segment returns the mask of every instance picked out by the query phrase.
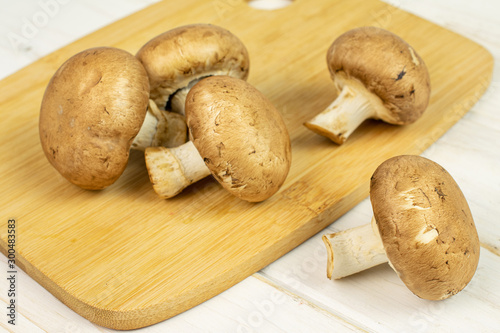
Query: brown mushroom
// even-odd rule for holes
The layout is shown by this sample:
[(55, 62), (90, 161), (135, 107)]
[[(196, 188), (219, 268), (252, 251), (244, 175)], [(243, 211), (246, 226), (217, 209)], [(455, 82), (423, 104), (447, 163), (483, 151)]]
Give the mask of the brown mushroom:
[(161, 144), (167, 135), (164, 126), (158, 126), (160, 121), (165, 125), (165, 115), (158, 112), (159, 119), (147, 113), (149, 86), (147, 74), (140, 62), (132, 55), (123, 50), (109, 47), (99, 47), (85, 50), (69, 58), (55, 73), (47, 86), (41, 105), (39, 121), (39, 132), (42, 147), (50, 163), (70, 182), (83, 188), (92, 190), (103, 189), (116, 181), (126, 167), (131, 146), (143, 149), (144, 145), (155, 143)]
[(184, 114), (184, 107), (185, 99), (190, 88), (201, 78), (214, 75), (227, 75), (242, 79), (247, 79), (249, 67), (249, 58), (247, 50), (243, 43), (233, 34), (227, 30), (217, 26), (208, 24), (191, 24), (172, 29), (152, 39), (141, 48), (136, 55), (144, 66), (150, 78), (151, 98), (162, 108), (170, 101), (172, 111)]
[(480, 246), (476, 228), (467, 202), (459, 187), (449, 173), (436, 163), (420, 156), (405, 155), (390, 158), (378, 167), (371, 178), (370, 195), (374, 217), (371, 224), (323, 236), (328, 252), (327, 277), (338, 279), (388, 261), (391, 266), (409, 289), (416, 295), (424, 299), (435, 300), (445, 299), (461, 291), (471, 280), (478, 265)]
[(421, 116), (427, 107), (430, 96), (430, 80), (428, 71), (424, 62), (414, 49), (398, 36), (384, 29), (373, 27), (362, 27), (348, 31), (336, 39), (330, 47), (327, 53), (327, 62), (331, 77), (340, 94), (326, 109), (304, 124), (309, 129), (332, 140), (338, 144), (342, 144), (363, 121), (370, 118), (379, 119), (394, 125), (404, 125), (413, 123)]
[(146, 149), (146, 163), (153, 186), (158, 195), (164, 198), (172, 197), (194, 182), (211, 174), (227, 191), (244, 200), (252, 202), (262, 201), (273, 195), (282, 185), (289, 171), (291, 160), (290, 138), (281, 115), (267, 98), (255, 88), (245, 81), (227, 76), (213, 76), (201, 80), (191, 88), (186, 101), (186, 117), (191, 140), (182, 146), (171, 149), (159, 147)]

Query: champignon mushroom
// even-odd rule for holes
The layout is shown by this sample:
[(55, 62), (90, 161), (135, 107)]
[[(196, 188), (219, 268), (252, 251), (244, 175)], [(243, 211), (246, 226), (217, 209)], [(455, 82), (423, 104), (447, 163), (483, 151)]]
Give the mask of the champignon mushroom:
[(148, 42), (137, 52), (136, 56), (143, 64), (150, 79), (151, 97), (161, 109), (169, 102), (173, 111), (184, 114), (184, 107), (185, 99), (190, 88), (201, 78), (214, 75), (227, 75), (242, 79), (247, 79), (249, 67), (249, 58), (247, 50), (243, 43), (233, 34), (227, 30), (217, 26), (208, 24), (191, 24), (172, 29), (154, 38)]
[(331, 77), (340, 93), (336, 99), (326, 109), (304, 124), (309, 129), (332, 140), (338, 144), (342, 144), (363, 121), (370, 118), (379, 119), (394, 125), (404, 125), (413, 123), (421, 116), (427, 107), (430, 96), (430, 80), (428, 71), (424, 62), (414, 49), (398, 36), (384, 29), (373, 27), (361, 27), (349, 31), (343, 34), (334, 41), (327, 52), (327, 62)]
[(186, 118), (191, 140), (182, 146), (172, 149), (153, 147), (145, 149), (146, 163), (151, 181), (155, 190), (160, 197), (167, 198), (174, 196), (192, 183), (211, 174), (227, 191), (244, 200), (252, 202), (262, 201), (273, 195), (282, 185), (289, 171), (291, 160), (290, 138), (281, 115), (266, 97), (246, 81), (228, 76), (212, 76), (201, 80), (191, 88), (186, 101)]
[(411, 155), (404, 155), (390, 158), (378, 167), (371, 178), (370, 195), (374, 217), (371, 224), (323, 236), (328, 252), (327, 277), (338, 279), (388, 261), (406, 286), (416, 295), (424, 299), (435, 300), (445, 299), (461, 291), (471, 280), (478, 264), (480, 248), (479, 240), (473, 219), (465, 197), (451, 175), (438, 164), (423, 157)]
[(39, 120), (39, 133), (42, 147), (47, 158), (54, 168), (72, 183), (85, 189), (96, 190), (105, 188), (117, 180), (126, 167), (131, 146), (140, 148), (149, 143), (161, 143), (166, 135), (164, 126), (168, 116), (164, 113), (157, 113), (160, 120), (149, 114), (146, 118), (149, 94), (149, 81), (146, 72), (140, 62), (132, 55), (124, 50), (108, 47), (99, 47), (85, 50), (71, 57), (55, 72), (46, 89), (41, 105)]

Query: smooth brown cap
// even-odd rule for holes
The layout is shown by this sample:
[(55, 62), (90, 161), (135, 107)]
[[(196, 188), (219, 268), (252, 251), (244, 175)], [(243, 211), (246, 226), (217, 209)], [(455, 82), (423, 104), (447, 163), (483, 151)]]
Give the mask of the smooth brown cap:
[(226, 76), (215, 76), (203, 79), (191, 88), (186, 100), (186, 118), (192, 141), (212, 173), (225, 189), (241, 199), (253, 202), (263, 201), (276, 193), (286, 179), (291, 163), (291, 148), (289, 135), (281, 115), (268, 99), (260, 92), (246, 81)]
[(145, 44), (138, 52), (136, 56), (143, 64), (150, 78), (151, 97), (159, 106), (163, 106), (172, 94), (178, 90), (188, 86), (191, 81), (210, 75), (227, 75), (243, 79), (247, 79), (249, 68), (249, 57), (246, 47), (236, 36), (226, 29), (211, 24), (191, 24), (172, 29), (154, 38)]
[(459, 187), (449, 173), (436, 163), (420, 156), (407, 155), (394, 157), (384, 162), (377, 168), (371, 179), (370, 196), (374, 215), (387, 256), (391, 264), (407, 287), (415, 294), (424, 299), (437, 300), (446, 298), (459, 292), (466, 286), (473, 276), (478, 265), (480, 246), (476, 228), (467, 202)]
[(149, 84), (146, 72), (141, 64), (134, 56), (123, 50), (107, 47), (87, 49), (71, 57), (58, 69), (49, 82), (42, 100), (39, 121), (39, 131), (42, 147), (50, 163), (70, 182), (83, 188), (95, 190), (104, 188), (116, 181), (126, 167), (131, 144), (141, 127), (146, 114), (149, 92)]
[(409, 124), (417, 120), (423, 113), (428, 106), (430, 95), (430, 77), (424, 61), (410, 45), (398, 36), (391, 32), (377, 27), (361, 27), (346, 32), (336, 39), (330, 47), (327, 53), (327, 63), (333, 80), (340, 84), (345, 79), (354, 78), (362, 82), (366, 88), (380, 98), (387, 111), (377, 116), (388, 123), (400, 125)]

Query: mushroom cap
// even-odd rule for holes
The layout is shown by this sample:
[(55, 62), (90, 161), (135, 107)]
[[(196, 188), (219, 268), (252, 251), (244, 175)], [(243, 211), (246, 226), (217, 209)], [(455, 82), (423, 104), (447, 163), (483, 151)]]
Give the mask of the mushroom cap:
[(100, 47), (85, 50), (71, 57), (55, 72), (48, 85), (42, 100), (39, 121), (39, 132), (42, 148), (49, 162), (70, 182), (85, 189), (95, 190), (105, 188), (117, 180), (124, 170), (127, 164), (131, 143), (139, 131), (146, 115), (149, 93), (149, 83), (146, 72), (141, 64), (134, 56), (123, 50), (109, 47)]
[(207, 24), (191, 24), (172, 29), (154, 38), (148, 42), (137, 52), (136, 56), (143, 64), (150, 78), (151, 97), (158, 105), (163, 106), (168, 100), (170, 96), (178, 90), (188, 86), (190, 82), (200, 78), (212, 75), (227, 75), (243, 79), (248, 78), (249, 64), (249, 56), (245, 45), (234, 35), (229, 31), (218, 26)]
[(473, 276), (478, 264), (480, 247), (477, 231), (466, 199), (451, 175), (438, 164), (423, 157), (411, 155), (405, 155), (390, 158), (378, 167), (371, 178), (370, 197), (376, 222), (389, 262), (402, 280), (413, 293), (424, 299), (437, 300), (446, 298), (459, 292), (466, 286)]
[(285, 180), (291, 164), (291, 147), (289, 135), (281, 115), (269, 100), (259, 91), (246, 81), (226, 76), (213, 76), (201, 80), (191, 88), (186, 100), (186, 119), (192, 141), (215, 178), (219, 181), (224, 188), (234, 195), (246, 201), (255, 202), (263, 201), (276, 193)]
[(430, 77), (426, 66), (423, 60), (409, 44), (393, 33), (377, 27), (359, 27), (346, 32), (337, 38), (330, 47), (327, 53), (327, 62), (331, 76), (338, 86), (340, 90), (346, 81), (353, 78), (358, 80), (372, 93), (379, 97), (384, 107), (377, 110), (377, 117), (391, 124), (402, 125), (413, 123), (420, 117), (427, 107), (430, 97)]

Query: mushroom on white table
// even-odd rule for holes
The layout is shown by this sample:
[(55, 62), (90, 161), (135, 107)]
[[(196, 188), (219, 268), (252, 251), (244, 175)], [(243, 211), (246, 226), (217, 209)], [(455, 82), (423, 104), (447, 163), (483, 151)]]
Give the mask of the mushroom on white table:
[(462, 192), (450, 174), (435, 162), (416, 155), (403, 155), (388, 159), (378, 167), (371, 178), (370, 195), (374, 217), (371, 224), (323, 236), (328, 252), (327, 277), (338, 279), (361, 271), (385, 262), (388, 262), (408, 288), (416, 295), (424, 299), (435, 300), (445, 299), (459, 292), (467, 285), (474, 275), (479, 259), (480, 246), (477, 231), (467, 202)]

